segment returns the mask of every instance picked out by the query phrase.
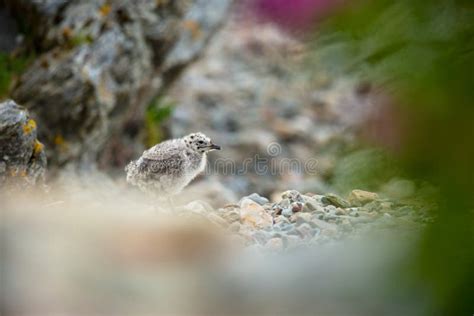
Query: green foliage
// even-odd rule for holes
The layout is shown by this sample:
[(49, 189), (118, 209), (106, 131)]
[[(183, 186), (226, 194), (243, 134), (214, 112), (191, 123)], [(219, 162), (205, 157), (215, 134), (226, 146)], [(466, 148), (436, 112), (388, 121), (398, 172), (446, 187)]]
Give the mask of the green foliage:
[(14, 77), (22, 73), (25, 69), (31, 62), (33, 60), (33, 56), (19, 57), (14, 57), (8, 54), (0, 53), (0, 97), (4, 97), (7, 96), (11, 83)]
[(152, 146), (159, 142), (163, 139), (163, 125), (166, 120), (171, 116), (175, 103), (167, 98), (162, 96), (158, 96), (153, 99), (150, 103), (147, 109), (145, 117), (146, 141), (146, 146)]
[(332, 181), (335, 189), (342, 194), (346, 194), (353, 189), (359, 189), (371, 191), (378, 191), (382, 185), (386, 183), (392, 178), (400, 174), (395, 162), (387, 155), (383, 151), (376, 149), (362, 149), (350, 153), (339, 160), (336, 164)]
[[(474, 137), (474, 23), (474, 2), (466, 0), (438, 0), (424, 1), (402, 0), (352, 1), (340, 12), (324, 21), (318, 30), (318, 36), (314, 42), (314, 53), (310, 61), (318, 66), (325, 65), (330, 72), (351, 74), (372, 82), (383, 89), (403, 114), (399, 119), (409, 123), (402, 132), (401, 147), (396, 154), (404, 170), (414, 178), (429, 180), (439, 187), (437, 221), (429, 227), (422, 238), (421, 245), (411, 262), (412, 279), (423, 280), (422, 284), (430, 291), (433, 310), (427, 311), (428, 315), (451, 315), (472, 314), (472, 285), (474, 281), (474, 249), (473, 245), (474, 227), (474, 147), (471, 142)], [(343, 160), (336, 173), (336, 185), (346, 188), (343, 177), (347, 176), (352, 185), (364, 185), (353, 178), (358, 177), (370, 188), (376, 182), (374, 178), (385, 178), (384, 168), (377, 166), (374, 171), (356, 175), (359, 167), (364, 168), (375, 161), (373, 157), (356, 152)]]

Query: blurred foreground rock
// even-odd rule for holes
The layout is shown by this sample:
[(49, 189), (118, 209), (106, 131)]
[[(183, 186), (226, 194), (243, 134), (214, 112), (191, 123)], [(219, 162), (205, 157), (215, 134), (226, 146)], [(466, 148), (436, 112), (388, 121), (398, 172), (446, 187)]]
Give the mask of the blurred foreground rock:
[(9, 100), (4, 102), (0, 103), (0, 186), (11, 184), (26, 187), (34, 185), (39, 181), (43, 181), (46, 167), (46, 156), (42, 145), (37, 138), (37, 128), (36, 123), (25, 109), (14, 102)]
[(63, 165), (69, 162), (95, 162), (100, 152), (110, 164), (122, 164), (141, 149), (137, 139), (142, 129), (144, 112), (151, 99), (167, 88), (185, 67), (197, 58), (226, 15), (231, 0), (193, 0), (157, 1), (153, 0), (135, 1), (128, 0), (118, 1), (93, 0), (89, 1), (61, 1), (6, 0), (5, 4), (16, 18), (23, 23), (40, 54), (35, 61), (16, 83), (11, 94), (16, 101), (28, 108), (40, 127), (39, 136), (44, 140), (51, 165)]
[[(257, 194), (242, 198), (239, 203), (217, 208), (197, 200), (170, 212), (158, 212), (156, 202), (105, 179), (89, 177), (87, 187), (75, 182), (74, 177), (68, 177), (61, 186), (52, 187), (49, 195), (40, 194), (14, 195), (2, 202), (0, 228), (3, 252), (0, 261), (2, 276), (2, 294), (0, 298), (2, 313), (8, 315), (51, 315), (56, 314), (79, 315), (153, 315), (382, 315), (387, 311), (394, 311), (393, 315), (418, 315), (427, 297), (422, 283), (414, 287), (412, 279), (402, 278), (392, 272), (399, 262), (406, 265), (408, 256), (412, 256), (418, 235), (424, 221), (421, 210), (380, 198), (359, 207), (340, 208), (322, 201), (324, 196), (288, 190), (272, 203)], [(400, 287), (401, 280), (411, 280), (406, 287)]]

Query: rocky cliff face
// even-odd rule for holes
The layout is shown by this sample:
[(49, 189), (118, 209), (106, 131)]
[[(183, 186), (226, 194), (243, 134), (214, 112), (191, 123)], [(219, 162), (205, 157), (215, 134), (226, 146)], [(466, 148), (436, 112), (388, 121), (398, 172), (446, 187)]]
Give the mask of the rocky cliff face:
[(46, 156), (42, 144), (38, 141), (37, 136), (36, 122), (30, 118), (29, 114), (25, 109), (18, 105), (13, 101), (9, 100), (0, 104), (0, 187), (7, 183), (22, 187), (27, 187), (35, 184), (39, 181), (43, 181), (46, 165)]
[(144, 0), (138, 1), (124, 0), (111, 2), (102, 0), (80, 1), (51, 0), (47, 1), (18, 0), (5, 0), (6, 4), (11, 13), (25, 25), (37, 51), (41, 54), (18, 81), (11, 92), (12, 98), (27, 108), (38, 123), (40, 137), (45, 143), (49, 162), (56, 167), (71, 162), (87, 163), (96, 161), (98, 154), (104, 155), (108, 159), (116, 159), (119, 155), (131, 156), (138, 149), (136, 145), (146, 106), (155, 95), (167, 88), (185, 66), (197, 58), (226, 15), (232, 0), (180, 0), (168, 1)]

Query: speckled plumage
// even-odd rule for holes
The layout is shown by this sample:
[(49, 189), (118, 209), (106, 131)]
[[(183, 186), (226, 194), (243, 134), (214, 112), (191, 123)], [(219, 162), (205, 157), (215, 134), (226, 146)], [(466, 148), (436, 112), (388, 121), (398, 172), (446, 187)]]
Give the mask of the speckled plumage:
[(169, 140), (158, 144), (145, 151), (139, 159), (131, 162), (126, 166), (125, 170), (127, 174), (127, 182), (138, 187), (143, 191), (156, 194), (159, 196), (170, 196), (178, 193), (196, 177), (200, 173), (205, 169), (207, 158), (207, 152), (221, 148), (213, 144), (209, 138), (201, 133), (193, 133), (179, 139)]

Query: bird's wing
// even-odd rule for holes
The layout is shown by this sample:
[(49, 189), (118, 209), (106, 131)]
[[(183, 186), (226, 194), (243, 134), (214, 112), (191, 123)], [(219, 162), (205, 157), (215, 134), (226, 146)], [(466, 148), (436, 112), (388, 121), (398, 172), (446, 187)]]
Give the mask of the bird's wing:
[(182, 169), (184, 162), (183, 157), (183, 153), (177, 148), (172, 147), (165, 150), (163, 147), (157, 147), (155, 146), (144, 152), (141, 158), (141, 162), (139, 166), (138, 166), (141, 171), (143, 171), (160, 174), (174, 174), (179, 173)]

